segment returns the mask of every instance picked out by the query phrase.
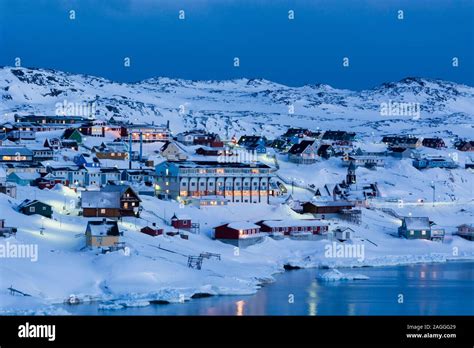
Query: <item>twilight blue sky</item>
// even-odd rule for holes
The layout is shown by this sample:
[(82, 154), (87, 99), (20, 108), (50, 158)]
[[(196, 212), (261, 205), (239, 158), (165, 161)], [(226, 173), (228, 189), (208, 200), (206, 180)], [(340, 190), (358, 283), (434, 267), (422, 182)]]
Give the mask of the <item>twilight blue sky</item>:
[[(206, 0), (0, 0), (0, 65), (14, 65), (14, 57), (21, 57), (23, 66), (60, 69), (65, 71), (97, 75), (119, 81), (131, 82), (155, 76), (165, 76), (192, 79), (226, 79), (240, 77), (263, 78), (294, 86), (318, 83), (326, 83), (339, 88), (361, 89), (372, 87), (386, 81), (395, 81), (407, 76), (420, 76), (450, 80), (474, 86), (474, 0)], [(342, 57), (350, 57), (350, 68), (342, 68)], [(123, 57), (131, 57), (131, 68), (123, 67)], [(452, 68), (451, 57), (459, 57), (459, 68)], [(401, 21), (396, 18), (398, 9), (404, 10), (405, 19)], [(185, 21), (177, 19), (180, 8), (186, 11)], [(240, 57), (240, 68), (233, 68), (233, 57)], [(290, 9), (295, 10), (295, 20), (289, 21), (287, 16)], [(70, 20), (68, 14), (71, 9), (76, 11), (76, 20)]]

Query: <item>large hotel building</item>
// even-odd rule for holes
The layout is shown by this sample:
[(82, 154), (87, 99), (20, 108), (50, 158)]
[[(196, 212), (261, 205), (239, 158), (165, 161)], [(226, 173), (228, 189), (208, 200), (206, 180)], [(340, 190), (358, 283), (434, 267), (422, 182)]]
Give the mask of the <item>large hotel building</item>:
[(176, 199), (197, 198), (207, 196), (222, 196), (231, 202), (252, 203), (269, 203), (269, 195), (273, 195), (270, 181), (274, 174), (275, 169), (261, 163), (223, 163), (216, 161), (185, 161), (175, 162), (167, 161), (156, 165), (156, 182), (155, 189), (157, 194), (160, 198), (171, 199)]

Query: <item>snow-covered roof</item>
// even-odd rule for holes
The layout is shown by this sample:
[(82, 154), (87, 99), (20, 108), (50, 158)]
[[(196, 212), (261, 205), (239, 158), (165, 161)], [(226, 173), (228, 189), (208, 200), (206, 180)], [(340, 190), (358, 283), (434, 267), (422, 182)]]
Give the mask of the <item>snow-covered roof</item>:
[(287, 220), (268, 220), (262, 221), (262, 224), (264, 224), (269, 227), (302, 227), (321, 226), (325, 226), (329, 224), (320, 220), (312, 219), (289, 219)]
[(120, 192), (113, 192), (91, 191), (83, 191), (81, 197), (81, 204), (82, 208), (120, 208)]
[(300, 154), (304, 152), (308, 146), (310, 146), (314, 144), (316, 142), (313, 140), (303, 140), (298, 144), (294, 144), (290, 149), (288, 152), (288, 153), (293, 154)]
[(233, 222), (228, 224), (227, 226), (230, 228), (237, 230), (260, 229), (259, 228), (261, 227), (253, 223), (244, 221), (240, 221), (242, 222)]
[(404, 219), (406, 226), (407, 230), (415, 230), (430, 229), (430, 225), (429, 218), (427, 217), (405, 217)]
[(40, 174), (35, 172), (34, 173), (26, 172), (16, 172), (11, 174), (14, 174), (19, 178), (23, 180), (34, 180), (40, 177)]
[(175, 212), (172, 218), (173, 220), (173, 218), (177, 218), (179, 220), (191, 220), (191, 217), (189, 215), (181, 214), (177, 214)]
[(89, 228), (92, 235), (97, 236), (116, 235), (113, 231), (114, 229), (112, 225), (106, 224), (101, 224), (99, 225), (90, 225), (90, 227)]
[(28, 148), (24, 147), (7, 146), (4, 146), (0, 147), (0, 154), (3, 156), (16, 156), (20, 155), (25, 156), (31, 156), (34, 154)]

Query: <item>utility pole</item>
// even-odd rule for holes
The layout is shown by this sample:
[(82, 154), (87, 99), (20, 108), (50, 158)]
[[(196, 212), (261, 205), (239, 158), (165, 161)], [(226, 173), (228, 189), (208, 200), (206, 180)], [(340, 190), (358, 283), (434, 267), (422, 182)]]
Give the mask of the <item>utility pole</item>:
[(431, 183), (431, 186), (433, 190), (432, 206), (434, 207), (435, 205), (435, 184), (433, 180)]

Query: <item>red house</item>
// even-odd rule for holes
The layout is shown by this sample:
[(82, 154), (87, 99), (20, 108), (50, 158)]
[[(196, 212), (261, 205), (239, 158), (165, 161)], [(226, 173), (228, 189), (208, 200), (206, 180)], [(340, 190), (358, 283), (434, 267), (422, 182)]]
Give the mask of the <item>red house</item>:
[(320, 234), (324, 234), (328, 232), (328, 223), (315, 219), (310, 219), (298, 220), (295, 219), (291, 220), (263, 220), (255, 223), (261, 227), (260, 231), (268, 233), (281, 233), (285, 235), (289, 235), (301, 233)]
[(151, 236), (155, 236), (162, 235), (164, 230), (160, 228), (157, 228), (155, 223), (153, 223), (151, 227), (148, 226), (144, 227), (140, 230), (141, 232)]
[(190, 230), (192, 227), (192, 222), (190, 217), (182, 215), (179, 215), (179, 218), (175, 213), (171, 219), (171, 224), (174, 228), (179, 229)]
[(60, 178), (56, 178), (52, 177), (50, 178), (46, 177), (38, 178), (36, 181), (36, 185), (37, 185), (39, 189), (43, 189), (48, 188), (46, 189), (51, 189), (57, 185), (55, 184), (61, 184), (65, 186), (69, 186), (69, 180)]
[(254, 244), (262, 240), (263, 236), (260, 232), (260, 226), (249, 222), (234, 222), (218, 226), (214, 228), (215, 232), (214, 237), (219, 240), (225, 243), (231, 244), (236, 246), (243, 247)]

